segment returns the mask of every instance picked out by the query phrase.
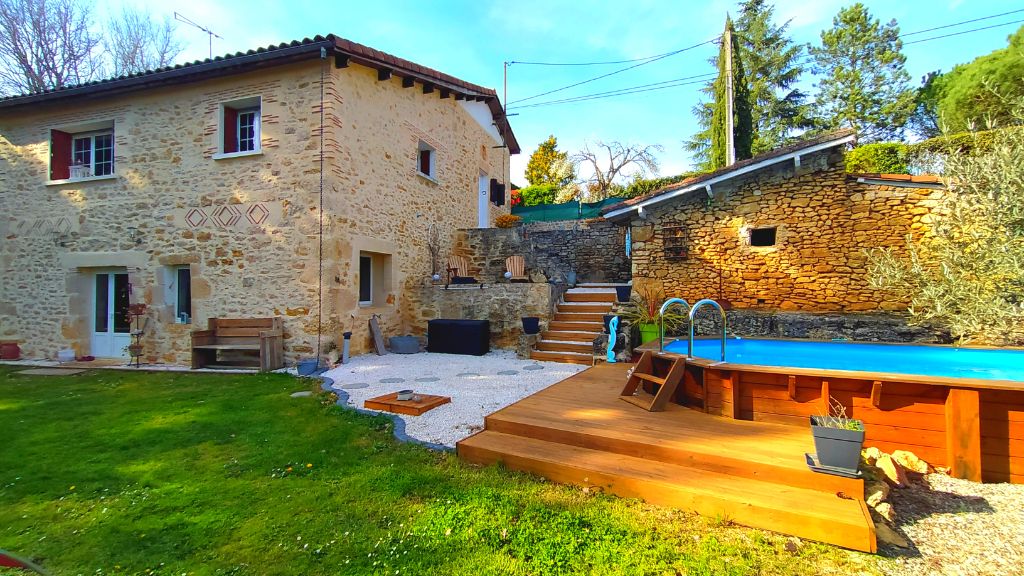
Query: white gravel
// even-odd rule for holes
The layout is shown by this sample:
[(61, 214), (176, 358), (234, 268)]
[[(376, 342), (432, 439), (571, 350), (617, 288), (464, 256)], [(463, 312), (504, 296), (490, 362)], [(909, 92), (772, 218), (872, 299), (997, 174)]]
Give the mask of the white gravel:
[(458, 441), (482, 429), (485, 416), (581, 371), (588, 366), (518, 359), (514, 352), (501, 350), (478, 356), (426, 353), (405, 355), (389, 354), (382, 356), (370, 354), (353, 357), (349, 363), (327, 371), (322, 375), (334, 380), (334, 390), (348, 394), (348, 405), (362, 410), (365, 399), (410, 388), (418, 393), (451, 396), (452, 402), (429, 411), (420, 416), (397, 415), (405, 424), (404, 434), (418, 441), (452, 447)]

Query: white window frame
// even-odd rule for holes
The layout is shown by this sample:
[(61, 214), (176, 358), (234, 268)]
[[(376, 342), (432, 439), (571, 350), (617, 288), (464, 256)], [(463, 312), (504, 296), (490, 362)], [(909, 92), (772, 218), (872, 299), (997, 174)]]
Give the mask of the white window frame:
[[(416, 158), (416, 169), (418, 174), (430, 180), (436, 181), (437, 176), (436, 163), (437, 149), (422, 140), (420, 140), (417, 147)], [(422, 170), (421, 156), (423, 151), (429, 151), (429, 173), (424, 173)]]
[[(261, 130), (261, 111), (259, 107), (254, 107), (243, 109), (237, 109), (235, 133), (236, 137), (236, 152), (241, 153), (249, 153), (261, 151), (261, 140), (260, 136)], [(251, 143), (252, 147), (243, 151), (243, 140), (242, 134), (243, 124), (243, 116), (252, 114), (253, 119), (252, 127), (253, 133)]]
[[(100, 130), (71, 134), (71, 164), (69, 168), (69, 180), (75, 180), (94, 177), (108, 177), (115, 174), (114, 144), (113, 130)], [(110, 171), (105, 174), (96, 175), (96, 137), (110, 136)], [(75, 157), (78, 152), (76, 144), (81, 141), (88, 141), (87, 153), (89, 159), (88, 163), (76, 164)]]

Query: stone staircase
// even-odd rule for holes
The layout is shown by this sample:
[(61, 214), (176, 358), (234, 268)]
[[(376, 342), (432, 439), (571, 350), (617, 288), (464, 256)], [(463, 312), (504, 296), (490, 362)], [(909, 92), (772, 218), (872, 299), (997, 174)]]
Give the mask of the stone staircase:
[(603, 332), (603, 316), (609, 314), (616, 300), (614, 285), (606, 284), (580, 284), (565, 293), (562, 301), (557, 306), (555, 315), (547, 331), (542, 332), (540, 341), (531, 353), (531, 358), (538, 360), (591, 365), (593, 356), (593, 340)]

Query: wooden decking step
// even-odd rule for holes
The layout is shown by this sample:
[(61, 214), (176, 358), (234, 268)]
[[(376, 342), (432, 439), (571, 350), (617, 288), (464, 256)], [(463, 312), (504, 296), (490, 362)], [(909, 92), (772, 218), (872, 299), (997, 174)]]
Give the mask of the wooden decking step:
[(537, 343), (537, 349), (543, 351), (563, 351), (583, 353), (583, 354), (592, 353), (593, 348), (593, 344), (589, 342), (569, 341), (563, 341), (543, 339)]
[(566, 363), (589, 365), (593, 363), (593, 357), (592, 353), (582, 353), (567, 351), (554, 351), (532, 350), (530, 355), (531, 359), (546, 361), (550, 361)]
[(589, 322), (596, 323), (603, 328), (603, 318), (604, 314), (599, 312), (569, 312), (557, 311), (554, 316), (554, 321), (577, 322)]
[(658, 377), (653, 375), (644, 373), (634, 372), (632, 375), (640, 379), (660, 385), (665, 385), (666, 379), (662, 377)]
[(861, 500), (841, 498), (835, 494), (745, 478), (689, 467), (492, 431), (485, 430), (458, 443), (457, 450), (461, 459), (480, 464), (502, 463), (509, 468), (532, 473), (559, 482), (594, 487), (625, 497), (641, 498), (651, 503), (690, 511), (711, 517), (720, 517), (739, 524), (784, 533), (866, 552), (876, 552), (874, 528), (865, 504)]
[(542, 340), (567, 341), (575, 341), (592, 343), (595, 338), (600, 334), (599, 332), (585, 331), (557, 331), (553, 330), (542, 333)]
[(615, 290), (605, 291), (582, 291), (578, 292), (570, 290), (564, 293), (563, 298), (567, 302), (605, 302), (610, 304), (616, 302), (617, 299)]
[(599, 312), (603, 314), (608, 314), (611, 310), (613, 306), (609, 303), (572, 302), (564, 302), (559, 304), (558, 305), (558, 311), (565, 312)]
[(590, 332), (596, 335), (603, 332), (603, 322), (571, 321), (561, 320), (554, 320), (549, 324), (549, 328), (553, 331), (577, 331)]

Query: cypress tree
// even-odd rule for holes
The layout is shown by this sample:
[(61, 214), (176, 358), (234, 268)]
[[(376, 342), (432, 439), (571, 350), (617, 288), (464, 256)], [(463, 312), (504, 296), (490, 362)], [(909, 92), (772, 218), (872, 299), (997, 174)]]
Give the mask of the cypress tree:
[[(728, 113), (727, 82), (727, 65), (726, 50), (731, 50), (733, 95), (733, 135), (736, 161), (752, 157), (753, 128), (748, 85), (739, 48), (739, 42), (734, 30), (732, 20), (727, 16), (725, 30), (729, 33), (724, 35), (718, 58), (718, 76), (712, 85), (714, 96), (710, 126), (710, 143), (703, 168), (713, 170), (726, 166), (727, 158), (727, 117)], [(731, 42), (727, 45), (724, 39), (731, 36)]]

